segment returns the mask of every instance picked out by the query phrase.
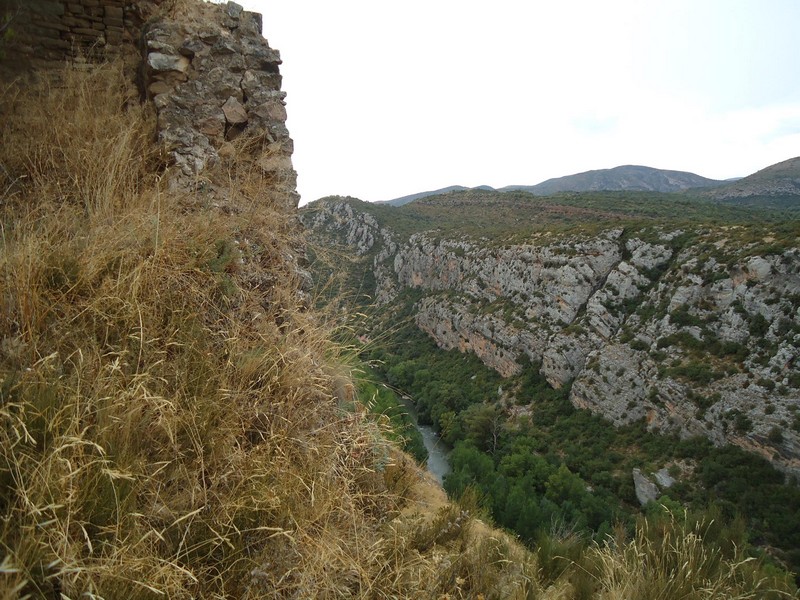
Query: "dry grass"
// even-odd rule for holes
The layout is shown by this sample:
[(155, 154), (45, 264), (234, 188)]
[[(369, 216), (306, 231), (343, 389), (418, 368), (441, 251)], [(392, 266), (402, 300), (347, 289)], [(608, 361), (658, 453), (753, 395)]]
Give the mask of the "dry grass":
[(596, 584), (596, 597), (607, 600), (620, 600), (630, 598), (645, 600), (666, 600), (676, 598), (691, 600), (719, 600), (773, 599), (797, 597), (789, 591), (792, 586), (785, 581), (785, 575), (769, 575), (754, 558), (748, 558), (739, 548), (733, 547), (726, 551), (707, 542), (706, 537), (714, 523), (682, 521), (672, 517), (651, 523), (644, 521), (640, 523), (633, 539), (627, 541), (621, 538), (593, 548), (585, 559), (586, 564), (591, 564), (592, 578)]

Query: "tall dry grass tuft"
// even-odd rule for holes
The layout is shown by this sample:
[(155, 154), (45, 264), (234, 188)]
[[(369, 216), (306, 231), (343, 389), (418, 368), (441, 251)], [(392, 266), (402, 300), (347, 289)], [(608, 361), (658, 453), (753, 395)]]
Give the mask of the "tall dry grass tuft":
[(2, 89), (2, 103), (4, 123), (0, 137), (4, 149), (2, 165), (5, 179), (3, 196), (23, 188), (29, 193), (60, 203), (79, 203), (88, 212), (98, 215), (133, 201), (154, 174), (147, 158), (152, 155), (154, 130), (152, 119), (145, 118), (146, 108), (138, 103), (136, 90), (124, 80), (122, 64), (113, 64), (101, 70), (82, 71), (64, 70), (61, 77), (45, 80), (33, 87), (13, 83)]
[(742, 549), (735, 546), (724, 548), (709, 540), (715, 523), (670, 516), (640, 521), (633, 538), (627, 541), (621, 537), (609, 541), (603, 546), (595, 545), (581, 561), (581, 572), (590, 575), (595, 585), (594, 597), (611, 600), (633, 598), (645, 600), (664, 600), (676, 598), (691, 600), (723, 599), (728, 600), (793, 598), (792, 586), (785, 574), (772, 574), (755, 559), (745, 555)]

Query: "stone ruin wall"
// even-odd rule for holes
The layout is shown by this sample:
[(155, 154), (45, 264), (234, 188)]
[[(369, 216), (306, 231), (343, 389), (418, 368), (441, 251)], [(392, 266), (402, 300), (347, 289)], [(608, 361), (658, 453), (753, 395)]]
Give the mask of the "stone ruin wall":
[(259, 141), (250, 155), (264, 175), (276, 204), (290, 211), (297, 207), (296, 176), (291, 160), (293, 144), (286, 127), (285, 93), (281, 91), (280, 52), (270, 48), (262, 33), (262, 15), (246, 11), (237, 3), (220, 4), (186, 0), (166, 11), (166, 0), (0, 0), (0, 16), (13, 16), (10, 27), (13, 33), (0, 48), (0, 79), (47, 72), (63, 66), (65, 61), (84, 62), (123, 56), (144, 98), (154, 103), (157, 113), (157, 136), (164, 155), (168, 156), (170, 181), (182, 187), (202, 185), (203, 171), (217, 163), (222, 155), (231, 151), (231, 144), (240, 134)]
[(223, 155), (232, 151), (232, 143), (240, 136), (259, 141), (250, 156), (269, 186), (274, 201), (286, 209), (296, 209), (299, 198), (296, 192), (296, 175), (291, 162), (293, 144), (286, 127), (285, 93), (281, 90), (280, 53), (270, 47), (262, 35), (261, 15), (246, 11), (237, 3), (209, 4), (197, 2), (191, 18), (153, 20), (144, 25), (142, 80), (145, 94), (156, 104), (160, 140), (174, 162), (176, 177), (191, 184), (208, 167), (217, 163)]
[(137, 43), (142, 25), (154, 14), (163, 0), (0, 0), (0, 17), (9, 22), (10, 37), (4, 47), (7, 67), (18, 71), (39, 70), (61, 65), (65, 59), (83, 61), (121, 54), (125, 48), (133, 49)]

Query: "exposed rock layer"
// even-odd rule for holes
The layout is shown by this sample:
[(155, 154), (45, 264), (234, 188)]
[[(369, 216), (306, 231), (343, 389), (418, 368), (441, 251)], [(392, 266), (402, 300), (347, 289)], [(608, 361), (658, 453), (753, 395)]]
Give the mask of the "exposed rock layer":
[(319, 202), (301, 217), (316, 234), (349, 246), (367, 262), (376, 282), (376, 301), (392, 303), (403, 289), (414, 289), (423, 295), (415, 307), (416, 324), (443, 348), (474, 352), (483, 362), (506, 377), (518, 373), (525, 358), (540, 364), (542, 373), (553, 387), (569, 386), (573, 405), (600, 413), (617, 425), (644, 419), (651, 430), (708, 437), (717, 444), (732, 443), (760, 454), (788, 472), (800, 473), (800, 374), (796, 360), (800, 343), (800, 249), (792, 247), (769, 248), (770, 239), (749, 239), (735, 227), (719, 227), (689, 232), (652, 227), (634, 231), (608, 229), (597, 235), (562, 234), (499, 247), (486, 240), (440, 239), (429, 233), (417, 233), (404, 240), (355, 204), (342, 199)]

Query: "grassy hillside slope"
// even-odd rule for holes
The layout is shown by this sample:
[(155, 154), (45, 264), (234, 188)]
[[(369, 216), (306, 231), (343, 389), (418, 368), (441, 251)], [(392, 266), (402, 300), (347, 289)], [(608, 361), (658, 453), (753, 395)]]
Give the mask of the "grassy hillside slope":
[(192, 598), (251, 597), (432, 597), (467, 584), (505, 590), (524, 589), (524, 561), (479, 560), (461, 549), (469, 529), (460, 508), (442, 504), (441, 510), (413, 510), (398, 518), (420, 489), (418, 468), (383, 439), (379, 426), (353, 407), (353, 385), (345, 362), (317, 316), (302, 305), (291, 256), (297, 243), (295, 217), (273, 209), (268, 187), (243, 153), (210, 175), (211, 191), (168, 192), (159, 181), (160, 165), (152, 144), (153, 114), (139, 103), (118, 67), (112, 65), (90, 72), (67, 71), (59, 87), (8, 86), (2, 93), (2, 233), (0, 260), (0, 515), (0, 597)]
[(800, 157), (795, 157), (769, 166), (741, 179), (702, 193), (707, 197), (734, 204), (797, 209), (800, 192)]

